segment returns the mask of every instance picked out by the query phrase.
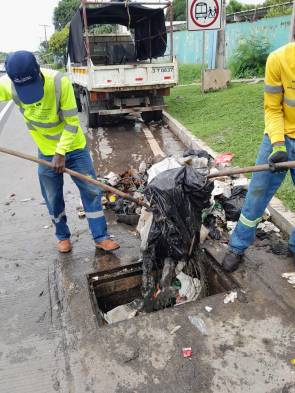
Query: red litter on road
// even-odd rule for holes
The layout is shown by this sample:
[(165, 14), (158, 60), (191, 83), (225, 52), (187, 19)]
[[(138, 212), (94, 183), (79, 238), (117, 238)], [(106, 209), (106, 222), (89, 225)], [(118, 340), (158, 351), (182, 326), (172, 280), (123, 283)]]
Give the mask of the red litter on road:
[(192, 348), (190, 347), (186, 348), (183, 348), (182, 350), (182, 354), (184, 358), (191, 357), (192, 355)]

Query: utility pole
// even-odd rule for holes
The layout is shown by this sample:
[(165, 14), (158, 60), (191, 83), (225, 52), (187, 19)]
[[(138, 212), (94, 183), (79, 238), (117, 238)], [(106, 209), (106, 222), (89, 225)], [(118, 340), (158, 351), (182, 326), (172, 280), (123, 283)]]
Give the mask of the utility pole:
[(221, 24), (222, 28), (217, 33), (216, 57), (215, 62), (215, 67), (219, 69), (224, 69), (225, 67), (225, 36), (226, 16), (226, 7), (225, 0), (222, 0), (222, 15)]
[(46, 44), (47, 49), (48, 47), (47, 33), (46, 28), (51, 26), (43, 24), (42, 24), (38, 25), (44, 28), (44, 32), (45, 40), (44, 40)]
[(290, 31), (289, 40), (290, 42), (294, 41), (295, 35), (295, 0), (293, 0), (293, 7), (291, 21)]

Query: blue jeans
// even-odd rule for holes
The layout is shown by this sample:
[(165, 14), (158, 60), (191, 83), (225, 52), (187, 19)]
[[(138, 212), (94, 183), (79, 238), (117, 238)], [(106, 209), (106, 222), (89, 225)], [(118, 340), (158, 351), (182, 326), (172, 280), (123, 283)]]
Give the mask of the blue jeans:
[[(63, 193), (63, 185), (64, 183), (63, 174), (56, 173), (53, 169), (39, 165), (38, 172), (42, 195), (46, 203), (51, 218), (56, 230), (56, 236), (58, 240), (64, 240), (70, 238), (71, 234), (67, 224), (67, 219), (65, 211), (65, 205)], [(108, 238), (106, 221), (104, 215), (101, 202), (101, 191), (99, 187), (72, 176), (72, 179), (79, 189), (83, 206), (85, 211), (91, 233), (95, 242), (99, 242)], [(96, 179), (96, 175), (89, 152), (88, 147), (70, 152), (65, 155), (65, 162), (66, 168), (73, 170)], [(45, 156), (39, 151), (39, 157), (47, 161), (52, 161), (53, 156)]]
[[(246, 198), (242, 209), (240, 218), (236, 227), (230, 239), (229, 246), (230, 250), (237, 254), (242, 255), (247, 248), (254, 242), (256, 234), (256, 228), (267, 206), (286, 176), (287, 171), (273, 173), (269, 171), (253, 173), (250, 183)], [(272, 151), (272, 147), (268, 135), (265, 134), (258, 154), (256, 165), (268, 163), (268, 158)], [(289, 160), (295, 160), (295, 139), (285, 137), (285, 141)], [(295, 253), (295, 231), (294, 228), (289, 239), (289, 248), (292, 253)], [(295, 185), (295, 169), (290, 170), (293, 182)]]

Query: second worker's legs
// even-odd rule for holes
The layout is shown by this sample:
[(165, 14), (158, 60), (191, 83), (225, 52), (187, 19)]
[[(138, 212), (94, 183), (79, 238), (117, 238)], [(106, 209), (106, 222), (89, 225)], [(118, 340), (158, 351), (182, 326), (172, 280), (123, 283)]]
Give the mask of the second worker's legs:
[[(229, 248), (233, 255), (228, 257), (228, 265), (226, 262), (226, 257), (223, 265), (226, 270), (231, 271), (233, 270), (231, 265), (234, 264), (235, 255), (243, 255), (244, 251), (254, 242), (256, 234), (256, 228), (268, 204), (286, 176), (286, 172), (274, 172), (267, 171), (254, 173), (250, 182), (247, 194), (238, 223), (230, 239)], [(272, 146), (270, 142), (269, 137), (265, 135), (258, 154), (256, 165), (267, 163), (272, 150)], [(236, 258), (238, 265), (240, 259)], [(235, 269), (237, 266), (233, 266)]]

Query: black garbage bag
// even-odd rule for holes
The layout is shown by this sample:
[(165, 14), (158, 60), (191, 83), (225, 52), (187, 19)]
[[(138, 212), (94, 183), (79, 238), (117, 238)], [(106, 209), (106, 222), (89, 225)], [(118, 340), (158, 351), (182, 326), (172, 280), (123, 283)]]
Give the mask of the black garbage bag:
[(156, 176), (146, 188), (145, 193), (146, 198), (150, 202), (153, 212), (153, 220), (148, 237), (147, 247), (143, 254), (143, 295), (146, 301), (151, 301), (154, 282), (152, 272), (152, 268), (161, 269), (166, 258), (170, 258), (175, 262), (188, 257), (193, 238), (195, 238), (195, 244), (198, 245), (200, 237), (200, 230), (202, 223), (202, 210), (210, 206), (210, 198), (213, 187), (213, 182), (208, 182), (206, 176), (200, 172), (189, 166), (178, 168), (165, 171)]
[(159, 247), (159, 251), (162, 257), (172, 257), (175, 261), (185, 257), (189, 250), (193, 236), (196, 235), (197, 239), (197, 243), (199, 243), (199, 234), (202, 222), (201, 216), (203, 209), (209, 207), (211, 193), (213, 189), (213, 182), (207, 182), (206, 177), (191, 167), (187, 166), (165, 171), (156, 176), (148, 186), (145, 191), (145, 195), (148, 201), (150, 201), (154, 214), (154, 218), (148, 239), (148, 246), (155, 243)]
[(233, 187), (232, 193), (230, 197), (228, 198), (225, 197), (221, 195), (222, 196), (218, 196), (214, 197), (219, 201), (223, 208), (225, 212), (226, 219), (229, 221), (238, 221), (240, 216), (241, 210), (243, 206), (247, 192), (247, 190), (242, 186), (235, 186), (237, 187)]
[(197, 150), (195, 149), (189, 148), (183, 152), (183, 157), (196, 156), (200, 158), (208, 158), (206, 159), (210, 160), (214, 158), (206, 151), (201, 149)]

